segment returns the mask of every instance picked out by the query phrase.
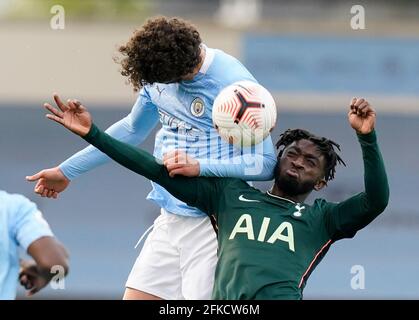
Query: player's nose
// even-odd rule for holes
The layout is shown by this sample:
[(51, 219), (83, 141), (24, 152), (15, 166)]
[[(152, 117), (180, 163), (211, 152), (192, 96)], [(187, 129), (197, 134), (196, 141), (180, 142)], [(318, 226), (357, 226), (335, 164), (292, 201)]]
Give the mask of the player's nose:
[(303, 161), (301, 157), (299, 157), (291, 161), (292, 166), (296, 168), (296, 169), (300, 169), (304, 168)]

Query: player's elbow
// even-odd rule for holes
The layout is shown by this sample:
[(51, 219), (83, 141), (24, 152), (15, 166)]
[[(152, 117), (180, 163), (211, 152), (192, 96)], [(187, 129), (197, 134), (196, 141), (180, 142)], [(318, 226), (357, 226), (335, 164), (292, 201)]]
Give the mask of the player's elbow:
[(367, 210), (376, 216), (384, 212), (388, 205), (389, 201), (389, 194), (388, 192), (386, 193), (382, 193), (379, 197), (375, 196), (373, 199), (369, 199), (368, 203)]
[(387, 195), (381, 199), (375, 204), (377, 211), (379, 211), (381, 213), (387, 208), (389, 201), (389, 193), (387, 193)]
[(385, 195), (384, 199), (385, 197), (384, 204), (386, 208), (389, 202), (390, 196), (390, 190), (388, 184), (387, 185), (385, 193)]
[(389, 188), (388, 185), (383, 190), (375, 195), (374, 204), (375, 209), (380, 213), (382, 213), (387, 207), (389, 202), (390, 194)]

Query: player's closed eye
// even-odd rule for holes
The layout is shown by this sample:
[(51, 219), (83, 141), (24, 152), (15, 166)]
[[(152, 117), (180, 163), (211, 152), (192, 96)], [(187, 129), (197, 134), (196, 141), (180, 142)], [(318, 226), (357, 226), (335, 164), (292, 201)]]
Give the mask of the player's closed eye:
[(293, 158), (297, 157), (297, 153), (295, 151), (291, 150), (290, 149), (287, 153), (287, 156), (291, 158)]
[(307, 159), (307, 163), (308, 163), (310, 167), (315, 167), (316, 165), (315, 161), (311, 159)]

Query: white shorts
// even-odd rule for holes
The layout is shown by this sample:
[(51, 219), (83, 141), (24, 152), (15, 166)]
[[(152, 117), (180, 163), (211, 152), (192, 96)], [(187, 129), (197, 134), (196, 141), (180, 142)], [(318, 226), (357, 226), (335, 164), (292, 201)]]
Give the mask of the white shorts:
[(155, 220), (153, 230), (148, 236), (126, 282), (126, 287), (142, 291), (167, 300), (178, 300), (182, 299), (205, 300), (211, 299), (214, 280), (215, 269), (217, 261), (217, 241), (215, 232), (208, 217), (188, 217), (168, 213), (162, 208), (161, 215)]

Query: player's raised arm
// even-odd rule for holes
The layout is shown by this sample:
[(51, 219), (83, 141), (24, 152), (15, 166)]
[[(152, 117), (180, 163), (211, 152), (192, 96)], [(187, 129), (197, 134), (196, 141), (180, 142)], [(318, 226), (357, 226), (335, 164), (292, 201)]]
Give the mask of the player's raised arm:
[(85, 107), (75, 100), (70, 100), (67, 105), (63, 106), (58, 105), (59, 109), (55, 108), (48, 104), (44, 106), (52, 113), (47, 115), (48, 118), (62, 125), (71, 131), (82, 137), (117, 162), (131, 170), (161, 185), (177, 198), (210, 214), (216, 213), (217, 208), (217, 204), (221, 194), (223, 186), (230, 180), (226, 179), (204, 178), (195, 178), (179, 177), (171, 178), (166, 168), (155, 159), (152, 155), (145, 151), (138, 148), (117, 140), (97, 128), (92, 122), (91, 116)]
[(374, 131), (376, 114), (374, 110), (366, 100), (354, 98), (351, 103), (348, 115), (348, 120), (352, 128), (356, 131), (362, 150), (364, 166), (364, 180), (365, 190), (362, 192), (340, 203), (331, 205), (326, 215), (326, 225), (331, 235), (335, 240), (347, 237), (351, 237), (359, 230), (367, 225), (381, 213), (382, 213), (388, 204), (389, 196), (389, 188), (383, 160), (377, 141), (375, 130)]
[[(76, 153), (58, 166), (42, 170), (35, 174), (27, 177), (27, 181), (37, 181), (33, 191), (43, 197), (55, 198), (68, 187), (72, 179), (95, 168), (108, 162), (111, 159), (93, 146), (90, 145)], [(159, 116), (157, 108), (152, 102), (146, 89), (142, 88), (136, 101), (130, 113), (124, 118), (109, 127), (106, 132), (115, 138), (124, 142), (137, 145), (141, 143), (146, 139), (158, 122)], [(55, 103), (59, 106), (65, 106), (57, 94), (54, 94)]]

